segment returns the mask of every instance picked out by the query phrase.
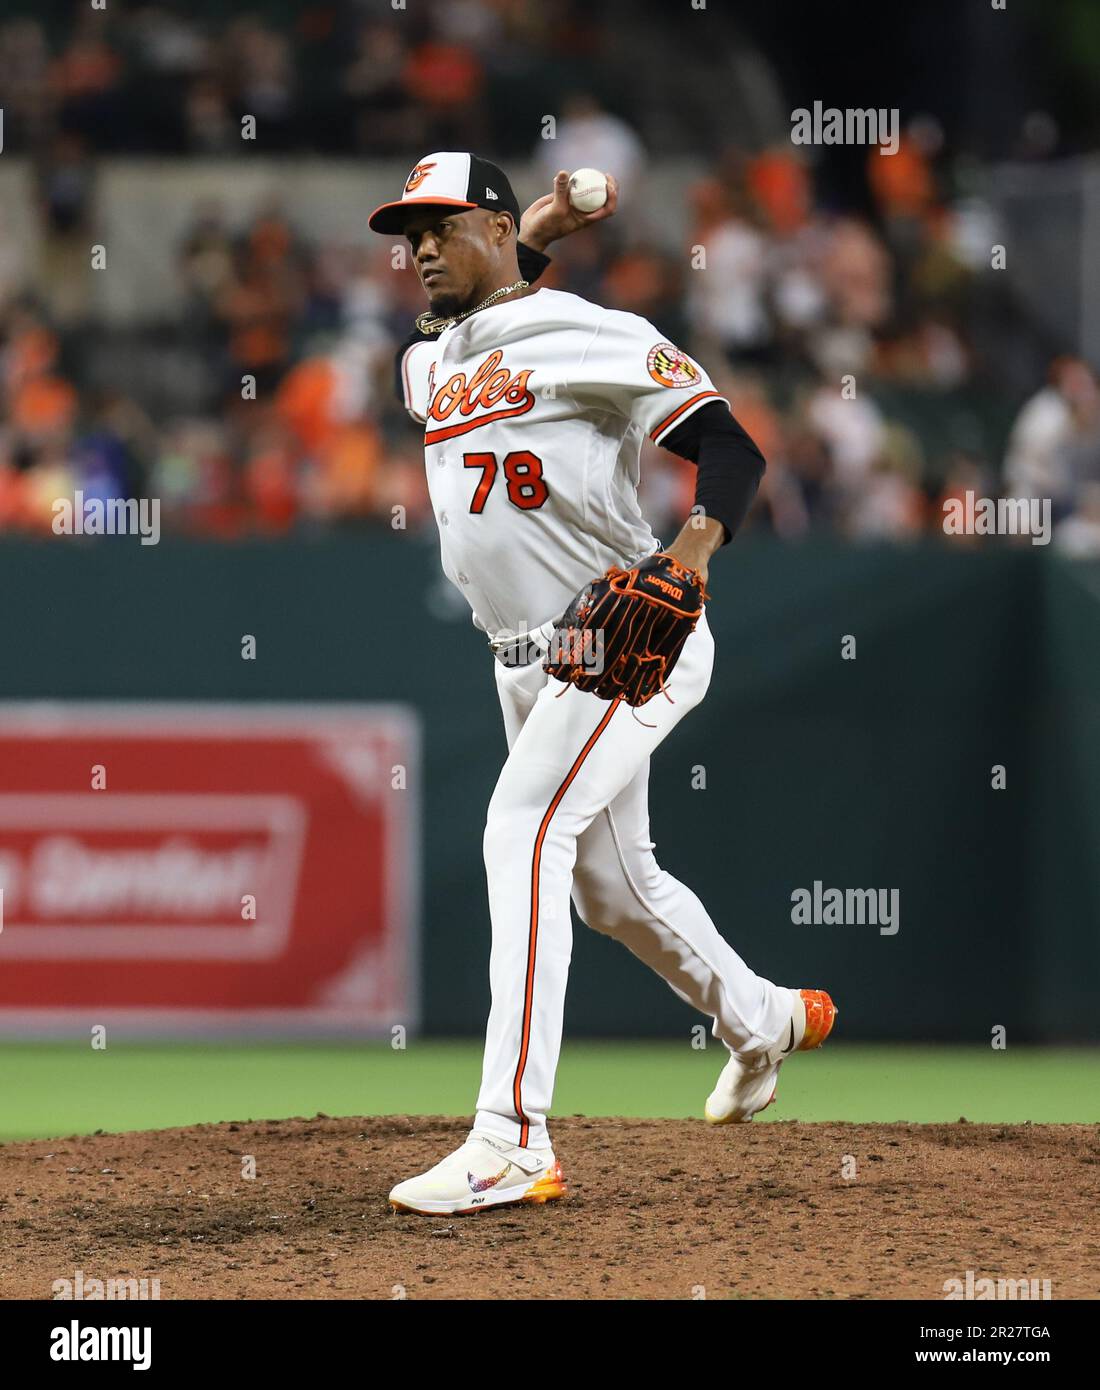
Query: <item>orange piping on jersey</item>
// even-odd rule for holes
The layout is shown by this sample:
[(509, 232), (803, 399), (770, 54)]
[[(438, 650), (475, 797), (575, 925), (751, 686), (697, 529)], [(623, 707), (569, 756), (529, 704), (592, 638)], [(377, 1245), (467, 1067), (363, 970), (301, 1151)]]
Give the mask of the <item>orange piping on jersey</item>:
[(499, 420), (521, 415), (529, 412), (535, 404), (535, 398), (531, 396), (516, 407), (489, 413), (473, 420), (469, 420), (446, 428), (425, 432), (424, 445), (429, 446), (466, 433)]
[(523, 1075), (529, 1050), (539, 918), (539, 882), (542, 846), (550, 823), (561, 801), (591, 750), (607, 726), (621, 701), (621, 697), (616, 697), (590, 737), (555, 794), (542, 820), (536, 838), (532, 860), (531, 910), (520, 1052), (513, 1084), (513, 1104), (521, 1123), (519, 1147), (526, 1148), (529, 1135), (529, 1121), (522, 1107), (521, 1091)]
[(716, 390), (709, 390), (698, 393), (680, 406), (670, 414), (651, 431), (650, 437), (653, 442), (658, 442), (658, 436), (677, 420), (681, 416), (702, 400), (713, 397), (720, 398), (720, 393)]

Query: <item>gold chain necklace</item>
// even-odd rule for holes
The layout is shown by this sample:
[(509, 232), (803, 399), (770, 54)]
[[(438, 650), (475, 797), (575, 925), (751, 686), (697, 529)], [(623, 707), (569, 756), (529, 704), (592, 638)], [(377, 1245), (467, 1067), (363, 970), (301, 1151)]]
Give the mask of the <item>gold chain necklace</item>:
[(419, 331), (426, 334), (438, 333), (490, 305), (507, 295), (528, 287), (530, 282), (523, 278), (512, 285), (498, 289), (481, 303), (467, 310), (451, 316), (435, 317), (429, 310), (417, 316), (416, 325)]

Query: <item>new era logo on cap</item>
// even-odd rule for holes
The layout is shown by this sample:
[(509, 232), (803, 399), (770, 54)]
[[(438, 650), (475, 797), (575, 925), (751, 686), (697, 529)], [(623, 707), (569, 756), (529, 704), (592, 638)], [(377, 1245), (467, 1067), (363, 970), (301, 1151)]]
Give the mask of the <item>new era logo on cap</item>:
[(433, 206), (467, 209), (486, 207), (496, 211), (508, 211), (519, 223), (519, 206), (505, 173), (489, 161), (467, 152), (436, 152), (420, 160), (409, 173), (400, 200), (383, 204), (372, 213), (368, 223), (372, 230), (389, 234), (402, 232), (409, 215)]

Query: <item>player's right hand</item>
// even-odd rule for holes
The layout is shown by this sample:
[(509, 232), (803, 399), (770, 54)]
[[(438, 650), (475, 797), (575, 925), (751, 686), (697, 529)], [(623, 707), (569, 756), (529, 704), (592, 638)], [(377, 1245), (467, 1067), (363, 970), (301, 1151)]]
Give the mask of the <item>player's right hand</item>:
[(604, 206), (590, 213), (582, 213), (572, 206), (569, 199), (569, 185), (570, 173), (560, 170), (555, 177), (553, 191), (534, 201), (522, 215), (519, 230), (519, 240), (536, 251), (543, 252), (553, 242), (595, 223), (614, 215), (618, 201), (618, 187), (613, 175), (607, 173), (608, 195)]

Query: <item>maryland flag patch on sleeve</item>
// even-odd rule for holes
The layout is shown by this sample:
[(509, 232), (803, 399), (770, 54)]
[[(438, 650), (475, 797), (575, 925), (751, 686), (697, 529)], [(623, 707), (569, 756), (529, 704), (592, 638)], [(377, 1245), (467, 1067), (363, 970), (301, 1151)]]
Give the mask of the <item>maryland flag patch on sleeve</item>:
[(682, 388), (698, 385), (702, 379), (702, 372), (691, 359), (681, 350), (672, 344), (666, 342), (655, 345), (648, 354), (647, 363), (648, 372), (652, 379), (660, 385), (671, 388)]

